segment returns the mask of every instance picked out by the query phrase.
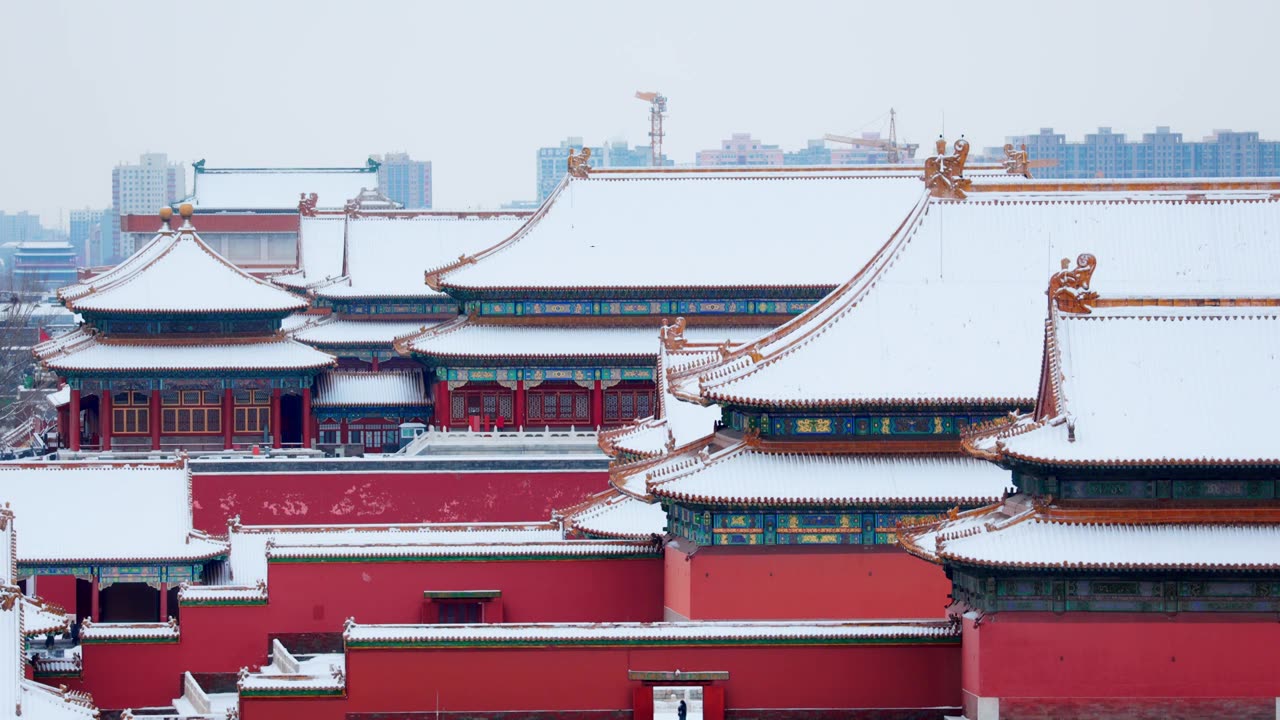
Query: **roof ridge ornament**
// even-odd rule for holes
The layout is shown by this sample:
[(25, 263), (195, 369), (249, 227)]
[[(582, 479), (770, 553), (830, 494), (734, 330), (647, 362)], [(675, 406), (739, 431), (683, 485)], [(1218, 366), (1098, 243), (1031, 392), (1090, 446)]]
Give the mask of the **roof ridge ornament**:
[(669, 324), (665, 317), (660, 330), (660, 338), (666, 351), (678, 351), (685, 347), (687, 343), (685, 332), (687, 322), (685, 317), (679, 315), (673, 324)]
[(1089, 253), (1082, 253), (1077, 257), (1075, 269), (1069, 269), (1069, 259), (1065, 258), (1061, 260), (1061, 270), (1052, 275), (1046, 292), (1053, 307), (1060, 312), (1079, 314), (1090, 314), (1092, 309), (1098, 298), (1098, 293), (1090, 290), (1090, 282), (1097, 265), (1096, 257)]
[(592, 168), (588, 163), (591, 155), (591, 149), (583, 146), (581, 154), (575, 154), (574, 149), (570, 147), (567, 159), (567, 168), (569, 176), (580, 178), (587, 178)]
[(1031, 179), (1030, 166), (1026, 144), (1020, 144), (1016, 151), (1012, 143), (1006, 143), (1003, 147), (1005, 158), (1002, 163), (1005, 169), (1006, 173), (1013, 175), (1021, 175)]
[(173, 215), (173, 208), (167, 206), (160, 208), (159, 213), (162, 225), (158, 232), (162, 234), (168, 235), (172, 234), (171, 220)]
[(313, 192), (311, 193), (300, 193), (300, 200), (298, 205), (298, 209), (300, 216), (307, 217), (313, 217), (317, 216), (318, 194)]
[(182, 203), (179, 208), (179, 215), (183, 218), (183, 222), (180, 228), (182, 230), (194, 230), (191, 220), (195, 209), (191, 203)]
[(924, 178), (926, 186), (933, 197), (951, 199), (964, 199), (972, 184), (970, 179), (963, 177), (964, 169), (969, 151), (969, 143), (963, 136), (954, 142), (954, 151), (951, 155), (946, 154), (946, 140), (940, 135), (935, 144), (936, 152), (934, 156), (925, 159), (925, 171)]

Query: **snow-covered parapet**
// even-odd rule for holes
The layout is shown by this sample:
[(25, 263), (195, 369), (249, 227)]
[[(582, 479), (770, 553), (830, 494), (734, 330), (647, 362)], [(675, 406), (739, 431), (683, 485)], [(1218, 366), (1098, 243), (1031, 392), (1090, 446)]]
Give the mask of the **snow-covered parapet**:
[(177, 643), (181, 634), (176, 619), (170, 617), (167, 622), (115, 623), (95, 623), (86, 619), (82, 625), (80, 637), (83, 644), (131, 642), (144, 643)]

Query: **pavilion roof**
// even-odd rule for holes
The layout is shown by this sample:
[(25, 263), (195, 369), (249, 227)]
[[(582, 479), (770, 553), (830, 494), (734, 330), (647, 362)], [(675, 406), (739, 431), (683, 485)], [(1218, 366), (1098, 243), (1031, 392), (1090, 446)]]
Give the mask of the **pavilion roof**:
[(931, 200), (916, 207), (904, 228), (892, 236), (870, 264), (828, 297), (788, 323), (697, 372), (697, 384), (685, 393), (702, 401), (773, 407), (964, 405), (1003, 408), (1035, 402), (1047, 279), (1058, 268), (1059, 258), (1094, 253), (1105, 285), (1143, 296), (1208, 300), (1270, 296), (1280, 267), (1280, 183), (1185, 182), (1086, 184), (1063, 191), (1053, 182), (1028, 181), (1008, 186), (976, 182), (967, 200)]
[(318, 194), (318, 207), (341, 208), (349, 200), (355, 198), (364, 188), (376, 188), (378, 184), (376, 166), (368, 165), (362, 167), (340, 168), (213, 168), (196, 167), (192, 197), (188, 201), (203, 209), (241, 209), (297, 211), (300, 195)]
[[(468, 357), (513, 358), (589, 357), (634, 358), (638, 361), (651, 362), (659, 350), (657, 329), (652, 327), (601, 327), (578, 325), (548, 326), (534, 326), (481, 323), (464, 316), (427, 329), (422, 333), (403, 342), (403, 347), (412, 353), (441, 358)], [(712, 327), (696, 327), (689, 330), (689, 337), (702, 342), (726, 341), (731, 337), (749, 336), (753, 331), (740, 328)]]
[(386, 370), (378, 372), (343, 370), (334, 370), (323, 373), (317, 377), (317, 395), (313, 405), (317, 407), (381, 406), (424, 406), (429, 404), (426, 394), (422, 370)]
[(340, 213), (319, 213), (311, 215), (304, 215), (299, 218), (299, 266), (297, 270), (272, 277), (271, 281), (278, 285), (292, 289), (305, 289), (336, 281), (343, 276), (343, 262), (347, 215)]
[(199, 313), (203, 314), (256, 313), (282, 314), (307, 308), (306, 301), (256, 278), (220, 256), (200, 239), (190, 221), (190, 207), (184, 206), (187, 215), (177, 231), (168, 230), (168, 222), (152, 240), (115, 268), (86, 282), (60, 289), (59, 296), (68, 308), (77, 312), (120, 313)]
[(98, 334), (91, 329), (83, 327), (72, 332), (36, 346), (33, 350), (37, 358), (50, 370), (77, 372), (106, 371), (110, 372), (176, 370), (211, 371), (307, 371), (332, 366), (336, 362), (332, 356), (286, 337), (192, 339), (113, 339)]
[(940, 522), (917, 526), (899, 531), (900, 542), (912, 553), (932, 561), (1001, 568), (1100, 570), (1280, 570), (1280, 510), (1269, 508), (1207, 510), (1203, 509), (1072, 509), (1032, 504), (1020, 499), (954, 515)]
[(364, 216), (348, 218), (344, 280), (317, 289), (318, 296), (335, 299), (354, 298), (427, 297), (447, 298), (443, 294), (428, 287), (424, 281), (424, 271), (456, 260), (459, 256), (477, 253), (509, 236), (525, 222), (522, 214), (498, 215), (490, 213), (473, 214), (441, 212), (408, 216)]
[(753, 447), (746, 441), (712, 453), (703, 453), (695, 463), (674, 472), (651, 476), (647, 484), (652, 495), (685, 502), (725, 505), (895, 505), (914, 504), (943, 505), (974, 505), (998, 500), (1010, 489), (1008, 472), (990, 463), (957, 455), (863, 454), (824, 455), (799, 452), (771, 452)]
[(184, 562), (201, 561), (227, 554), (228, 544), (192, 529), (189, 470), (180, 463), (154, 464), (43, 462), (0, 464), (0, 501), (8, 502), (21, 515), (43, 520), (25, 525), (17, 541), (17, 561), (26, 564)]
[[(1248, 307), (1122, 306), (1093, 308), (1088, 315), (1051, 310), (1046, 332), (1046, 375), (1039, 417), (1026, 417), (1015, 425), (970, 441), (973, 448), (992, 457), (1055, 465), (1121, 466), (1228, 465), (1280, 465), (1280, 454), (1266, 416), (1280, 398), (1280, 291), (1277, 287), (1275, 305)], [(1229, 418), (1229, 431), (1221, 424)]]
[(614, 488), (610, 488), (573, 507), (561, 511), (570, 527), (596, 537), (627, 539), (644, 539), (665, 533), (666, 513), (660, 504), (633, 497)]
[(391, 347), (396, 340), (420, 333), (428, 326), (432, 325), (433, 321), (347, 320), (332, 316), (304, 325), (292, 332), (293, 338), (310, 345), (329, 347), (381, 345)]
[(596, 169), (588, 178), (568, 178), (519, 231), (491, 248), (438, 264), (428, 282), (447, 291), (580, 289), (833, 287), (857, 270), (902, 222), (924, 193), (918, 170), (873, 168), (706, 169), (700, 168), (617, 172)]

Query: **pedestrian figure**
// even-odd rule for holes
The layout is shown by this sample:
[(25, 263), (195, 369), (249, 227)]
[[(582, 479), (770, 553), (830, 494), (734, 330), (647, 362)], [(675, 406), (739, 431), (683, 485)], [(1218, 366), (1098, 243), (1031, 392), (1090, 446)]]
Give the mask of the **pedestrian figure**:
[(677, 710), (677, 714), (678, 720), (686, 720), (687, 714), (687, 705), (685, 700), (681, 699), (678, 705)]

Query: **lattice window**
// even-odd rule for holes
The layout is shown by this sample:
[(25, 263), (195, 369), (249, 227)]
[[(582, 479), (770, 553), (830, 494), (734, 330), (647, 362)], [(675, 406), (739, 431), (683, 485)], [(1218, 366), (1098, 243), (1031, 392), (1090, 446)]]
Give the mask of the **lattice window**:
[(162, 415), (162, 432), (176, 434), (201, 434), (221, 432), (221, 407), (217, 392), (193, 390), (165, 391), (161, 393)]
[(270, 433), (270, 405), (272, 394), (271, 390), (254, 390), (235, 390), (234, 397), (235, 404), (234, 413), (234, 431), (238, 433)]
[(125, 391), (114, 394), (112, 400), (112, 433), (117, 434), (146, 434), (150, 431), (149, 420), (149, 398), (145, 393)]
[(466, 416), (465, 409), (465, 399), (462, 395), (455, 393), (450, 397), (451, 417), (454, 420), (464, 420)]
[(512, 398), (509, 394), (505, 394), (498, 397), (498, 414), (505, 418), (513, 418)]
[(439, 610), (439, 624), (453, 624), (457, 623), (474, 624), (482, 622), (482, 608), (480, 602), (438, 602)]

